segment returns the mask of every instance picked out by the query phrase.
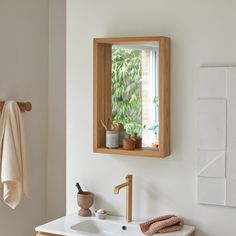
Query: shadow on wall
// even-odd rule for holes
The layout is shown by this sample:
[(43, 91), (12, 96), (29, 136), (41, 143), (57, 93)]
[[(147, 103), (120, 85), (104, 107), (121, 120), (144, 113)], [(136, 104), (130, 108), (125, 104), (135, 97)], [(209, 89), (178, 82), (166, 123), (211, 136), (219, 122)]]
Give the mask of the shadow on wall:
[[(176, 197), (171, 197), (165, 194), (166, 190), (167, 189), (162, 189), (158, 187), (158, 182), (157, 180), (156, 184), (149, 181), (142, 177), (136, 175), (135, 180), (134, 197), (135, 207), (135, 214), (144, 216), (145, 218), (150, 217), (156, 217), (165, 214), (175, 214), (176, 211), (180, 206), (182, 209), (186, 207), (185, 206), (184, 204), (180, 205), (180, 203), (174, 198)], [(150, 215), (151, 212), (154, 215)], [(174, 188), (173, 191), (175, 190)]]
[(195, 236), (208, 236), (210, 235), (205, 232), (203, 232), (200, 228), (199, 230), (200, 226), (196, 226), (199, 224), (196, 222), (192, 222), (192, 223), (195, 227), (196, 231), (195, 229)]
[(108, 212), (110, 214), (115, 215), (119, 215), (117, 211), (116, 206), (113, 205), (106, 201), (104, 201), (104, 197), (103, 197), (96, 193), (96, 196), (94, 204), (92, 208), (93, 208), (92, 212), (93, 211), (97, 210), (101, 208), (101, 206), (104, 206), (105, 209), (109, 209)]

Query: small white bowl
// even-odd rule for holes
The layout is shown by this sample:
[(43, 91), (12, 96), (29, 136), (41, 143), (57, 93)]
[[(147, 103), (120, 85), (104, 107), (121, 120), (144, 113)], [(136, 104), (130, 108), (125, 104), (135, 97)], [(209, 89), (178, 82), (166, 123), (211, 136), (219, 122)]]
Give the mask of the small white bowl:
[(105, 219), (107, 214), (107, 212), (103, 212), (103, 213), (96, 211), (95, 212), (95, 216), (99, 219)]

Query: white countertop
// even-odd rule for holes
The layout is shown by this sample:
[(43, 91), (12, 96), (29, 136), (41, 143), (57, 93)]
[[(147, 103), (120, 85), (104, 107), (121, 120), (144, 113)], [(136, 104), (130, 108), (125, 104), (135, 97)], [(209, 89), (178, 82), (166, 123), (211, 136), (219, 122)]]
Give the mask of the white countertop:
[[(77, 213), (73, 213), (75, 214), (68, 215), (55, 220), (40, 226), (39, 226), (34, 229), (38, 232), (41, 232), (55, 234), (69, 236), (84, 236), (84, 234), (77, 233), (79, 232), (70, 228), (72, 227), (72, 226), (80, 222), (93, 218), (95, 218), (94, 216), (90, 217), (79, 217)], [(195, 229), (193, 226), (185, 225), (181, 231), (178, 231), (170, 233), (165, 233), (164, 236), (187, 236), (191, 234), (194, 230)], [(134, 224), (136, 225), (142, 222), (138, 221), (135, 221), (135, 220), (132, 222), (127, 224)], [(119, 220), (125, 223), (123, 225), (127, 225), (124, 218), (120, 217)], [(107, 217), (108, 219), (106, 220), (112, 219), (112, 215)]]

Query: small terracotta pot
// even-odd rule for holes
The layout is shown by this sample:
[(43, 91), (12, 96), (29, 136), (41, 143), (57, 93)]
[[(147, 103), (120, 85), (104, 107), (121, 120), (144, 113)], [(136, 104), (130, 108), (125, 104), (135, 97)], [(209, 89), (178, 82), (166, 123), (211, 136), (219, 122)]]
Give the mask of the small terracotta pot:
[(135, 148), (137, 149), (142, 148), (142, 138), (137, 135), (137, 133), (135, 133), (133, 137), (133, 138), (135, 141)]
[(135, 142), (131, 137), (129, 134), (128, 137), (124, 139), (123, 140), (123, 149), (126, 150), (134, 150), (135, 148)]
[(78, 194), (77, 195), (77, 201), (78, 205), (81, 209), (79, 211), (79, 215), (84, 217), (88, 216), (91, 216), (92, 214), (89, 208), (93, 205), (94, 199), (94, 194), (90, 192), (85, 192)]

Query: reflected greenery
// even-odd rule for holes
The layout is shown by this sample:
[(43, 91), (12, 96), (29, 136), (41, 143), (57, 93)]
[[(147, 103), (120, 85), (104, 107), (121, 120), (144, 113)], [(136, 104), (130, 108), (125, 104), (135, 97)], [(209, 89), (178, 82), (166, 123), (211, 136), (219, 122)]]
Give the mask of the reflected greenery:
[(112, 118), (113, 122), (118, 123), (123, 123), (128, 134), (140, 133), (142, 126), (142, 70), (142, 51), (136, 49), (114, 48), (112, 50)]

